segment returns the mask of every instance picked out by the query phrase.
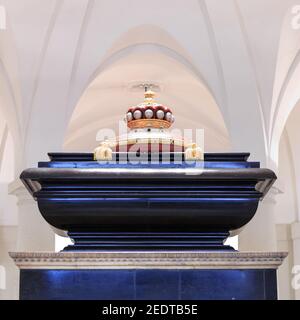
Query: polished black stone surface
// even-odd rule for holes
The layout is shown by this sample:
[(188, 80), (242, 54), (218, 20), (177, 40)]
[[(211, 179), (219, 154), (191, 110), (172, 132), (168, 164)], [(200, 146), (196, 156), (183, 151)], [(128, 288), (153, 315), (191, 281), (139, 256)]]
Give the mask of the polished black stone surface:
[[(230, 247), (223, 244), (231, 231), (240, 229), (252, 219), (260, 202), (277, 177), (272, 170), (259, 168), (259, 162), (248, 162), (249, 153), (221, 153), (205, 154), (204, 162), (176, 162), (177, 157), (182, 160), (182, 154), (173, 154), (170, 163), (162, 162), (158, 153), (158, 163), (142, 163), (120, 162), (121, 154), (114, 154), (118, 161), (104, 162), (92, 161), (92, 153), (50, 153), (50, 162), (40, 162), (38, 168), (25, 169), (21, 175), (22, 181), (37, 201), (40, 212), (46, 221), (60, 234), (67, 233), (75, 242), (74, 246), (68, 246), (65, 250), (91, 251), (116, 250), (234, 250)], [(148, 161), (152, 154), (141, 155)]]
[[(248, 162), (248, 159), (251, 153), (246, 152), (242, 153), (204, 153), (204, 161), (208, 163), (211, 162), (232, 163), (236, 163), (236, 166), (240, 165), (244, 167), (248, 166), (253, 167), (259, 167), (259, 162)], [(51, 164), (56, 163), (66, 162), (70, 163), (93, 162), (95, 165), (95, 161), (93, 161), (93, 153), (70, 153), (59, 152), (55, 153), (49, 153), (48, 155), (51, 161), (49, 162), (40, 162), (38, 166), (51, 166)], [(143, 159), (147, 158), (147, 160), (157, 158), (161, 160), (163, 155), (160, 153), (152, 152), (147, 154), (139, 154), (139, 158)], [(184, 154), (179, 152), (173, 153), (171, 152), (167, 154), (169, 158), (172, 162), (176, 159), (184, 160)], [(121, 151), (117, 153), (114, 153), (114, 160), (119, 160), (122, 155)], [(126, 160), (130, 155), (129, 151), (125, 155)]]
[(33, 299), (80, 300), (201, 300), (277, 300), (276, 277), (276, 270), (270, 269), (243, 269), (181, 270), (172, 270), (134, 269), (132, 270), (21, 270), (20, 283), (20, 299), (27, 300)]

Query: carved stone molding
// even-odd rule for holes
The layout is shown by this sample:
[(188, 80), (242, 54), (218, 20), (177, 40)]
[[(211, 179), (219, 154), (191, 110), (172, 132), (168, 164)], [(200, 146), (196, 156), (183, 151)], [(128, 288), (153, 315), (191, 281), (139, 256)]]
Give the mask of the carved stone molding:
[(286, 252), (200, 252), (195, 251), (173, 252), (152, 252), (132, 251), (130, 252), (61, 252), (57, 253), (49, 252), (11, 252), (10, 255), (20, 269), (138, 269), (147, 269), (151, 268), (162, 269), (277, 269), (282, 263), (287, 254)]

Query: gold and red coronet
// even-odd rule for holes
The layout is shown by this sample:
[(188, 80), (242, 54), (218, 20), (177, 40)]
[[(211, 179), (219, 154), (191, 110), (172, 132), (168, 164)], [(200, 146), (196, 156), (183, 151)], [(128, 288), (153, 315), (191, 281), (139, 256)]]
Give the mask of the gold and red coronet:
[(144, 103), (134, 107), (129, 108), (126, 115), (126, 119), (128, 127), (132, 129), (139, 128), (145, 128), (149, 127), (154, 128), (168, 128), (171, 126), (175, 119), (171, 109), (165, 106), (158, 104), (153, 101), (154, 92), (148, 90), (145, 94), (145, 98)]

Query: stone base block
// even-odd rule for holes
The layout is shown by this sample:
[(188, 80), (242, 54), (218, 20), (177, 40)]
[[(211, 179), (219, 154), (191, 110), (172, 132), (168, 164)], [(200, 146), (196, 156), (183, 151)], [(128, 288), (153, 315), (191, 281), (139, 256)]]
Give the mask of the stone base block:
[(36, 299), (125, 300), (217, 300), (248, 299), (271, 300), (277, 299), (277, 289), (276, 270), (285, 257), (287, 253), (250, 253), (228, 252), (90, 252), (62, 252), (60, 253), (14, 253), (10, 254), (21, 270), (20, 275), (20, 300)]

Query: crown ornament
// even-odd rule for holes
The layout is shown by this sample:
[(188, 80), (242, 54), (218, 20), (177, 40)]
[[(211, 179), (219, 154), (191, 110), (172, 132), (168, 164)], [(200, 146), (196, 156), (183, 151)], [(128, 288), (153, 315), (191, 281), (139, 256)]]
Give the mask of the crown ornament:
[(153, 149), (161, 153), (179, 153), (184, 154), (184, 160), (203, 160), (204, 156), (202, 149), (194, 143), (184, 141), (182, 138), (175, 138), (168, 130), (174, 122), (175, 118), (171, 109), (154, 100), (155, 92), (145, 87), (144, 101), (138, 105), (130, 107), (126, 112), (125, 120), (129, 129), (129, 133), (125, 136), (120, 136), (117, 140), (111, 141), (103, 141), (94, 151), (94, 160), (101, 161), (112, 161), (114, 153), (125, 152), (129, 153), (137, 150), (141, 153), (151, 153)]
[(152, 90), (148, 90), (148, 88), (145, 88), (144, 98), (144, 102), (136, 106), (129, 108), (126, 115), (126, 119), (127, 125), (130, 129), (153, 128), (162, 129), (166, 129), (170, 127), (174, 122), (175, 118), (171, 109), (161, 104), (155, 102), (154, 98), (155, 94)]

